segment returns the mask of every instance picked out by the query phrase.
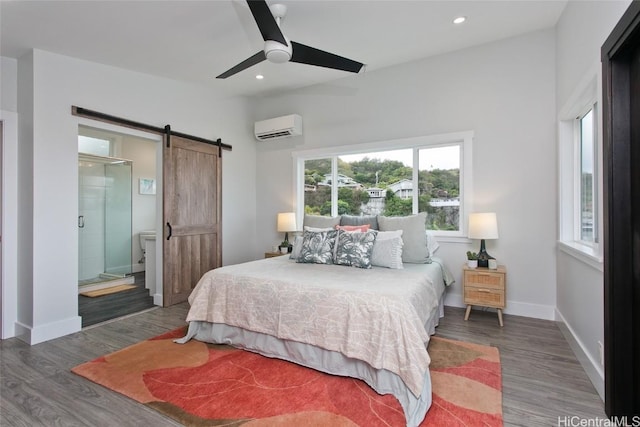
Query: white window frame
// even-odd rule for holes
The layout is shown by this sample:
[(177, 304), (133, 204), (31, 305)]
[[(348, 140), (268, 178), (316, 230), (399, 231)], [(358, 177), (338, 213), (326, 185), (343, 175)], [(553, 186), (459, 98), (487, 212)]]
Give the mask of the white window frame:
[[(433, 234), (439, 237), (439, 241), (466, 241), (467, 216), (473, 206), (472, 151), (473, 131), (458, 132), (375, 142), (324, 148), (292, 151), (294, 166), (294, 190), (293, 198), (298, 224), (302, 224), (304, 216), (304, 161), (311, 160), (332, 158), (332, 182), (337, 182), (338, 167), (337, 160), (339, 156), (365, 153), (406, 149), (413, 149), (413, 181), (417, 182), (419, 166), (417, 152), (421, 149), (425, 149), (460, 144), (460, 197), (459, 230), (455, 231), (441, 230), (433, 230)], [(337, 216), (337, 209), (338, 191), (337, 186), (332, 186), (332, 216)], [(414, 191), (413, 200), (413, 211), (417, 214), (418, 204), (418, 194)]]
[[(594, 71), (578, 84), (576, 90), (559, 114), (558, 119), (559, 189), (558, 194), (559, 219), (558, 236), (559, 249), (600, 271), (604, 271), (602, 250), (603, 224), (603, 182), (601, 174), (602, 168), (602, 128), (600, 71)], [(592, 108), (595, 131), (594, 136), (594, 198), (595, 233), (593, 242), (581, 240), (581, 152), (580, 119)]]

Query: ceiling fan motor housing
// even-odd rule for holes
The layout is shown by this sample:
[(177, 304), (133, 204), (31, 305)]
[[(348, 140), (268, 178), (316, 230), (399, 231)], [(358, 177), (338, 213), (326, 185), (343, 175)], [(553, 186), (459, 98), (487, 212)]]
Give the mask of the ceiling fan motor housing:
[(290, 60), (292, 56), (292, 48), (290, 44), (286, 45), (280, 43), (276, 41), (271, 40), (267, 40), (264, 46), (264, 50), (266, 58), (271, 62), (276, 63), (282, 63), (286, 62)]

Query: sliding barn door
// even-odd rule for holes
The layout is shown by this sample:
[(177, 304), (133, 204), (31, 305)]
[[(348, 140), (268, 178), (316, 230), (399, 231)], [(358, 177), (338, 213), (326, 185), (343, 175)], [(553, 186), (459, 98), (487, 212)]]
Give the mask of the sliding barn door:
[(221, 265), (221, 160), (219, 147), (172, 135), (168, 138), (165, 134), (164, 149), (163, 183), (164, 191), (164, 274), (163, 305), (168, 306), (185, 301), (201, 277), (204, 273)]

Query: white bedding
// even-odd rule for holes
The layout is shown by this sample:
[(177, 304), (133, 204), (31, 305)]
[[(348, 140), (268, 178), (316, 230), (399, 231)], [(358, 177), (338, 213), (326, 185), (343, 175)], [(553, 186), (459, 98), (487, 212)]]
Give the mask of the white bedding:
[[(360, 374), (350, 375), (363, 379), (379, 392), (391, 392), (400, 400), (408, 420), (417, 417), (416, 425), (422, 419), (431, 401), (428, 368), (430, 361), (426, 346), (438, 318), (446, 281), (452, 281), (449, 273), (437, 262), (430, 264), (404, 264), (404, 269), (394, 270), (383, 268), (363, 269), (332, 265), (300, 264), (285, 257), (276, 257), (257, 261), (215, 269), (205, 274), (189, 297), (191, 307), (187, 319), (191, 324), (187, 340), (199, 332), (192, 325), (216, 324), (232, 326), (231, 332), (238, 345), (238, 331), (246, 331), (294, 345), (298, 343), (313, 349), (320, 349), (362, 362), (380, 372), (388, 373), (399, 379), (391, 391), (383, 384), (377, 384), (376, 379), (368, 381)], [(291, 355), (286, 348), (269, 352), (261, 347), (254, 349), (332, 373), (343, 374), (313, 363), (305, 363), (303, 354)], [(215, 340), (213, 335), (205, 335)], [(428, 399), (423, 395), (428, 391)]]

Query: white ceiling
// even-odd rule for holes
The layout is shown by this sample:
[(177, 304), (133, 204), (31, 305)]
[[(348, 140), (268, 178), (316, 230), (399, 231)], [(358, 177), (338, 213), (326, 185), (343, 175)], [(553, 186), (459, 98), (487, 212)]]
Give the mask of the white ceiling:
[[(0, 55), (17, 58), (34, 48), (145, 73), (212, 86), (232, 95), (265, 95), (343, 78), (350, 73), (295, 63), (275, 64), (264, 62), (224, 80), (214, 77), (262, 49), (263, 41), (246, 3), (240, 0), (158, 1), (12, 1), (0, 0)], [(520, 1), (473, 1), (291, 0), (268, 0), (285, 4), (289, 8), (281, 29), (289, 39), (365, 63), (369, 71), (554, 26), (566, 4), (566, 0)], [(458, 15), (468, 16), (467, 23), (455, 26), (451, 21)], [(259, 72), (266, 77), (260, 81), (254, 78)]]

